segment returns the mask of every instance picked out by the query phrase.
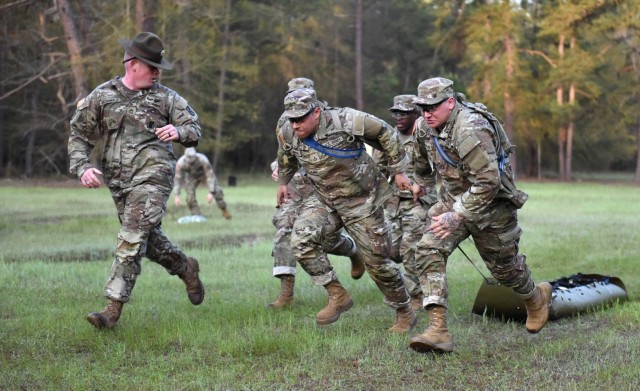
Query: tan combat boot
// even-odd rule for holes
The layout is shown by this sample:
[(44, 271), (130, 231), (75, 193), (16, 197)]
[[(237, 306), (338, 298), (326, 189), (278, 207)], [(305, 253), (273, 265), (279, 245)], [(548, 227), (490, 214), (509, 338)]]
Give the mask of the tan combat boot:
[(527, 312), (526, 328), (529, 333), (537, 333), (544, 327), (547, 322), (549, 314), (549, 308), (552, 298), (552, 286), (547, 282), (543, 282), (536, 285), (533, 296), (525, 300), (525, 304)]
[(280, 278), (281, 285), (281, 289), (279, 294), (277, 298), (272, 302), (267, 305), (268, 308), (275, 309), (281, 309), (293, 304), (294, 299), (293, 295), (294, 291), (295, 276), (291, 275), (282, 275)]
[(423, 294), (420, 294), (416, 296), (412, 296), (410, 300), (410, 304), (412, 309), (417, 312), (423, 309), (423, 298), (424, 298)]
[(405, 333), (410, 331), (415, 325), (417, 321), (416, 315), (412, 308), (410, 304), (396, 310), (396, 323), (387, 331), (394, 333)]
[(195, 305), (199, 305), (203, 302), (205, 294), (204, 287), (198, 275), (199, 271), (199, 266), (198, 261), (194, 258), (188, 256), (186, 263), (186, 267), (183, 272), (178, 275), (183, 281), (185, 283), (188, 296), (191, 303)]
[(452, 340), (447, 328), (446, 319), (446, 307), (434, 305), (427, 308), (427, 313), (429, 314), (430, 322), (428, 328), (421, 334), (416, 335), (410, 338), (410, 348), (418, 352), (424, 353), (425, 352), (448, 353), (453, 351), (453, 347)]
[(221, 210), (222, 214), (225, 219), (229, 220), (233, 217), (232, 216), (229, 211), (225, 208), (224, 208), (222, 209)]
[(351, 277), (356, 280), (361, 278), (365, 272), (365, 265), (358, 251), (357, 248), (353, 255), (349, 257), (352, 265), (351, 270)]
[(108, 304), (104, 308), (101, 312), (95, 312), (91, 313), (87, 316), (87, 320), (95, 327), (99, 329), (108, 328), (112, 328), (115, 326), (121, 315), (122, 309), (124, 303), (114, 300), (110, 300)]
[(353, 302), (348, 293), (336, 279), (324, 286), (326, 287), (328, 294), (328, 301), (324, 308), (316, 315), (316, 321), (318, 325), (325, 325), (330, 324), (338, 320), (341, 314), (342, 313), (348, 311), (353, 306)]

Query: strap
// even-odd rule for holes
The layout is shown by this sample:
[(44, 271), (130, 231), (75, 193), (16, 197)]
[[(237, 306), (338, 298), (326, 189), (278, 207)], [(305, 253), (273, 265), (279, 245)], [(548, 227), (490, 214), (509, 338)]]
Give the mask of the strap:
[(457, 169), (458, 165), (458, 164), (449, 157), (446, 153), (441, 147), (437, 141), (436, 136), (432, 136), (433, 143), (436, 148), (438, 153), (447, 164)]
[(302, 140), (304, 144), (313, 149), (326, 155), (337, 158), (359, 158), (364, 150), (364, 146), (356, 149), (342, 149), (327, 147), (319, 143), (312, 137), (308, 137)]

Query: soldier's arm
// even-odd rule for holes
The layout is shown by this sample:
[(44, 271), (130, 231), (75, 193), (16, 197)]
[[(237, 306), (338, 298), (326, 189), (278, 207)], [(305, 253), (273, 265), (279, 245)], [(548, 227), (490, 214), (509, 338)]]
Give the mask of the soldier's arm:
[[(362, 113), (365, 117), (362, 119), (363, 127), (363, 134), (365, 139), (372, 139), (377, 141), (387, 161), (387, 167), (389, 175), (393, 176), (404, 173), (408, 164), (408, 160), (403, 146), (397, 134), (391, 126), (384, 121), (371, 115)], [(358, 119), (354, 115), (354, 126), (358, 127)]]
[(473, 222), (488, 211), (494, 198), (500, 189), (500, 175), (495, 148), (492, 139), (493, 133), (488, 122), (480, 116), (476, 115), (471, 117), (460, 139), (456, 141), (456, 145), (466, 177), (472, 183), (469, 188), (454, 204), (454, 211)]
[(185, 161), (184, 156), (183, 156), (178, 159), (176, 165), (174, 181), (174, 186), (173, 190), (175, 194), (175, 196), (179, 196), (179, 195), (181, 191), (181, 187), (183, 186), (185, 165)]
[[(278, 143), (277, 159), (278, 179), (278, 183), (281, 185), (287, 185), (291, 180), (300, 167), (296, 157), (291, 152), (291, 146), (285, 139), (279, 122), (276, 128), (276, 136)], [(287, 122), (281, 126), (289, 126)]]
[(99, 101), (95, 96), (95, 92), (88, 96), (77, 103), (76, 110), (70, 122), (71, 131), (68, 141), (69, 172), (76, 175), (81, 178), (85, 171), (94, 167), (90, 160), (90, 155), (99, 136), (99, 132), (100, 110)]
[(177, 141), (186, 147), (197, 147), (201, 134), (201, 129), (198, 117), (195, 111), (191, 108), (186, 100), (177, 94), (174, 94), (172, 98), (172, 105), (170, 113), (169, 123), (175, 126), (179, 136)]
[(210, 194), (215, 194), (217, 190), (219, 185), (217, 179), (217, 178), (209, 161), (204, 155), (198, 155), (201, 164), (203, 165), (208, 189)]

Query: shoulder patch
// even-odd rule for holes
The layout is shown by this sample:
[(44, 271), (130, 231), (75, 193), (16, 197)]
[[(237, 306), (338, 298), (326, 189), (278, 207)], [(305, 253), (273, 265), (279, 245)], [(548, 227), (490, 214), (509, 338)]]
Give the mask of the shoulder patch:
[(194, 110), (188, 105), (187, 104), (186, 109), (192, 116), (196, 116), (196, 114)]

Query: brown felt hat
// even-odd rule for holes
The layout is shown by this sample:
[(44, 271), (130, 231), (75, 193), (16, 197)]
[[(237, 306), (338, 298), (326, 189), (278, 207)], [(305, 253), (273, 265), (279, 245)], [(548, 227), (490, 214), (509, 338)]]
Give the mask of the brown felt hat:
[(163, 58), (165, 52), (162, 40), (156, 35), (150, 32), (142, 32), (136, 36), (133, 40), (124, 39), (120, 39), (119, 42), (126, 51), (128, 53), (134, 57), (152, 66), (166, 70), (171, 70), (173, 67), (170, 62)]

